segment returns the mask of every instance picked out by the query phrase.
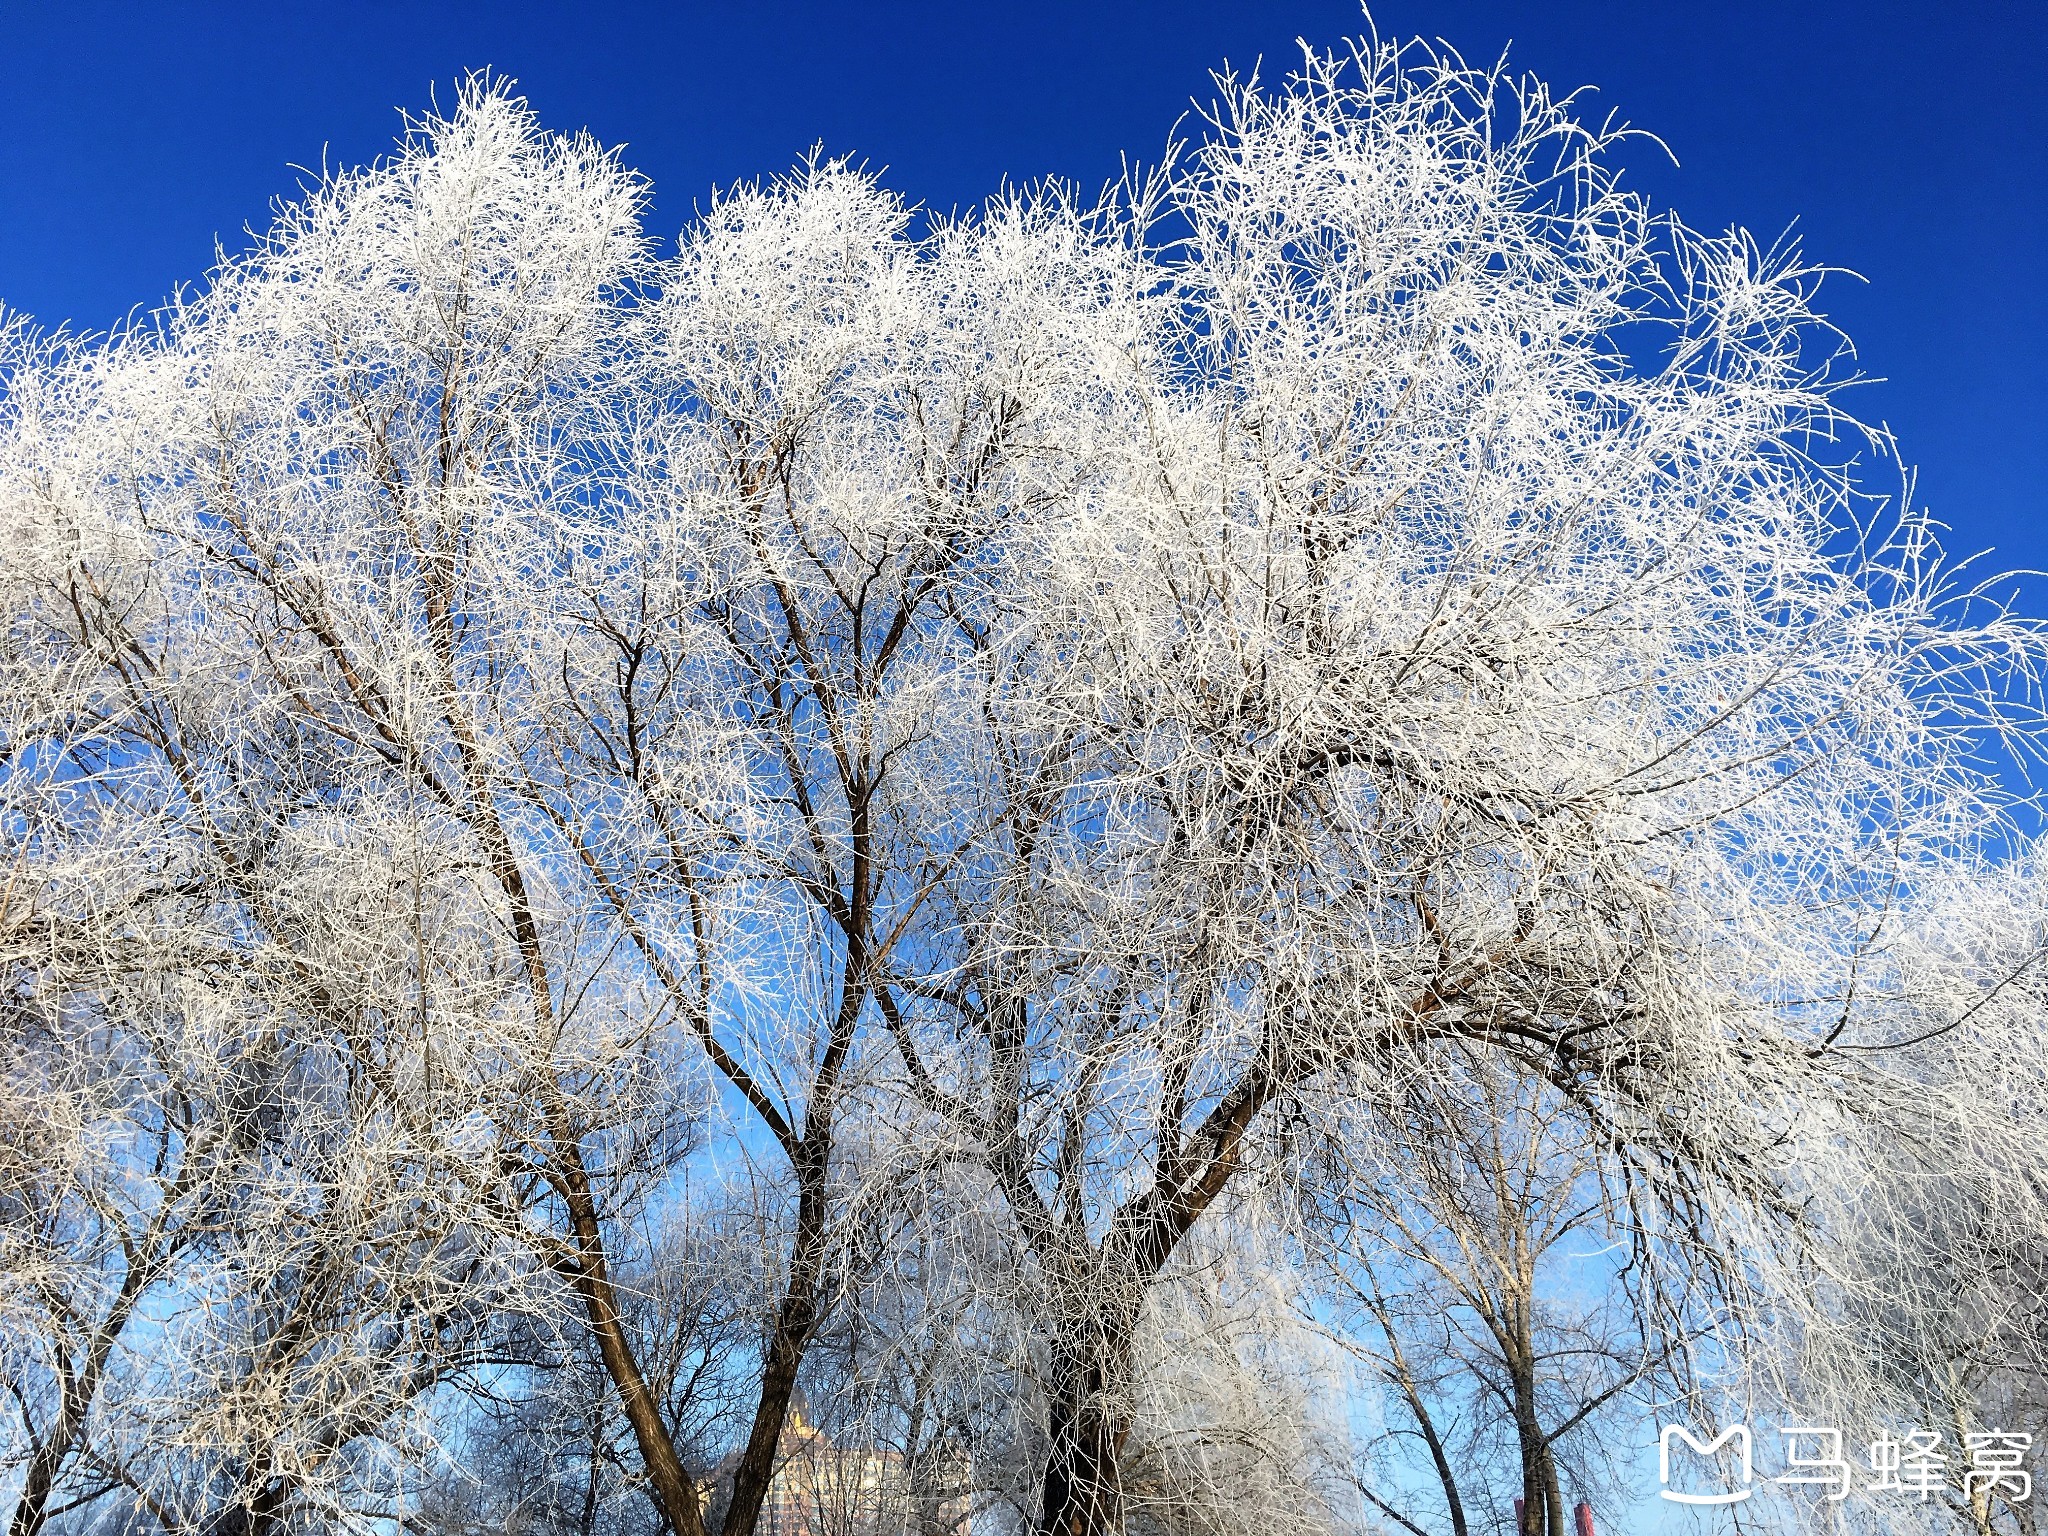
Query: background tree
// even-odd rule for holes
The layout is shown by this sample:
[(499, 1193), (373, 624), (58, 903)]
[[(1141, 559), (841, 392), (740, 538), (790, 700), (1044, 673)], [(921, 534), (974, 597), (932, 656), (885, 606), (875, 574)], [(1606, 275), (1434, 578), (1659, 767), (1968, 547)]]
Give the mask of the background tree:
[[(1379, 1374), (1402, 1440), (1419, 1441), (1426, 1455), (1394, 1453), (1367, 1475), (1422, 1465), (1440, 1489), (1448, 1529), (1457, 1535), (1492, 1528), (1500, 1512), (1521, 1501), (1520, 1536), (1569, 1536), (1568, 1508), (1581, 1496), (1601, 1505), (1620, 1482), (1609, 1445), (1640, 1441), (1631, 1431), (1649, 1402), (1683, 1397), (1688, 1377), (1683, 1347), (1711, 1325), (1670, 1283), (1686, 1286), (1693, 1268), (1660, 1252), (1653, 1233), (1633, 1225), (1628, 1193), (1603, 1187), (1580, 1123), (1542, 1087), (1502, 1079), (1483, 1058), (1447, 1082), (1412, 1085), (1392, 1119), (1399, 1163), (1369, 1170), (1332, 1202), (1338, 1242), (1326, 1249), (1355, 1311), (1343, 1331)], [(1409, 1530), (1426, 1528), (1383, 1504)]]

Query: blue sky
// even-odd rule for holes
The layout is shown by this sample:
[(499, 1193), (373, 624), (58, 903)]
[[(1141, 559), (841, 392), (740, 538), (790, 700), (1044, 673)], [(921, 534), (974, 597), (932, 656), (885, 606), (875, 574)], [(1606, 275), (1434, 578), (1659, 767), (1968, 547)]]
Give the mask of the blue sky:
[[(486, 66), (514, 75), (551, 126), (591, 128), (654, 180), (656, 231), (671, 234), (712, 184), (782, 170), (813, 142), (866, 156), (904, 195), (941, 207), (976, 203), (1003, 178), (1059, 174), (1094, 185), (1115, 171), (1120, 150), (1149, 157), (1222, 60), (1286, 67), (1297, 36), (1332, 44), (1363, 25), (1349, 0), (1181, 0), (815, 4), (448, 3), (124, 4), (0, 2), (0, 302), (43, 320), (96, 328), (204, 273), (217, 235), (233, 245), (295, 181), (290, 166), (372, 158), (390, 143), (399, 106), (419, 106), (466, 70)], [(1769, 237), (1796, 221), (1809, 255), (1868, 277), (1833, 283), (1826, 302), (1883, 383), (1860, 393), (1860, 414), (1890, 422), (1921, 471), (1921, 499), (1953, 527), (1952, 548), (1998, 547), (2000, 565), (2048, 566), (2048, 273), (2048, 7), (2037, 0), (1661, 3), (1656, 0), (1384, 0), (1373, 11), (1383, 33), (1441, 35), (1474, 59), (1502, 49), (1558, 86), (1596, 85), (1595, 104), (1663, 137), (1682, 165), (1640, 142), (1627, 158), (1634, 181), (1700, 227), (1742, 222)]]

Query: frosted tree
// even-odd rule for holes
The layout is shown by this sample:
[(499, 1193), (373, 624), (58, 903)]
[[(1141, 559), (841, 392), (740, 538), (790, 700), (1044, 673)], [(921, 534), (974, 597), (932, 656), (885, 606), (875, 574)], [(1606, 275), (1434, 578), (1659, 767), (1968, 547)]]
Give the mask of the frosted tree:
[[(372, 1022), (347, 1048), (446, 1165), (440, 1195), (571, 1295), (619, 1397), (652, 1498), (678, 1533), (702, 1528), (701, 1467), (686, 1468), (613, 1279), (618, 1226), (687, 1150), (702, 1112), (730, 1127), (729, 1156), (779, 1160), (787, 1194), (751, 1425), (734, 1472), (724, 1528), (750, 1529), (765, 1495), (804, 1351), (824, 1319), (852, 1246), (836, 1115), (859, 1075), (874, 953), (915, 936), (917, 853), (901, 834), (911, 786), (892, 759), (956, 703), (930, 639), (1006, 513), (994, 475), (1019, 420), (1005, 381), (1084, 345), (1101, 301), (1016, 288), (1039, 252), (994, 229), (942, 264), (897, 241), (907, 215), (865, 181), (824, 165), (785, 189), (730, 198), (652, 292), (632, 179), (586, 142), (550, 139), (503, 93), (474, 88), (451, 119), (425, 122), (389, 165), (334, 178), (288, 209), (262, 248), (221, 268), (204, 294), (106, 347), (22, 362), (10, 432), (9, 512), (43, 562), (23, 568), (22, 644), (37, 651), (41, 685), (81, 691), (124, 732), (115, 748), (61, 723), (17, 763), (116, 793), (123, 774), (152, 773), (166, 823), (194, 837), (234, 921), (267, 935), (256, 956), (223, 961), (236, 979), (275, 960), (320, 1008), (338, 996)], [(330, 945), (330, 912), (364, 919)]]
[(1875, 1137), (1866, 1181), (1838, 1206), (1833, 1246), (1856, 1257), (1813, 1278), (1836, 1302), (1801, 1341), (1794, 1380), (1801, 1397), (1820, 1401), (1871, 1437), (1931, 1433), (1939, 1437), (1945, 1488), (1936, 1502), (1978, 1535), (2037, 1529), (2041, 1508), (2025, 1480), (1991, 1477), (1978, 1468), (1973, 1451), (2034, 1433), (2048, 1370), (2048, 1347), (2039, 1320), (2048, 1271), (2031, 1207), (2042, 1178), (2019, 1145), (1980, 1129), (1988, 1117), (2033, 1122), (2045, 1072), (2037, 1047), (2043, 1003), (2038, 968), (2047, 917), (2038, 869), (2031, 858), (1951, 883), (1929, 880), (1915, 905), (1898, 913), (1883, 955), (1889, 971), (1893, 1032), (1907, 1071), (1928, 1092), (1950, 1100), (1943, 1117), (1969, 1145), (1943, 1141), (1924, 1113), (1898, 1112), (1891, 1137)]
[[(400, 1272), (427, 1285), (413, 1332), (331, 1326), (319, 1381), (381, 1381), (378, 1350), (403, 1339), (425, 1384), (460, 1366), (465, 1307), (577, 1332), (615, 1395), (641, 1486), (675, 1536), (704, 1532), (712, 1451), (730, 1441), (724, 1532), (756, 1528), (812, 1347), (922, 1313), (881, 1282), (898, 1233), (915, 1230), (936, 1306), (978, 1350), (945, 1354), (948, 1404), (1013, 1403), (999, 1439), (1019, 1517), (1076, 1536), (1126, 1524), (1125, 1454), (1160, 1385), (1168, 1318), (1220, 1208), (1252, 1220), (1377, 1136), (1398, 1156), (1405, 1093), (1468, 1069), (1569, 1106), (1599, 1176), (1636, 1190), (1680, 1255), (1730, 1255), (1727, 1355), (1762, 1383), (1871, 1384), (1845, 1319), (1886, 1298), (1913, 1339), (1938, 1332), (1944, 1301), (1895, 1283), (1923, 1236), (1884, 1215), (1883, 1188), (1927, 1167), (2027, 1251), (2047, 1226), (2037, 1116), (1997, 1112), (2042, 1065), (2032, 954), (1923, 985), (1901, 925), (1993, 869), (2018, 838), (1985, 744), (2032, 748), (2036, 630), (1954, 581), (1922, 512), (1865, 497), (1812, 271), (1787, 252), (1657, 219), (1611, 170), (1613, 140), (1539, 87), (1441, 55), (1371, 42), (1271, 86), (1225, 78), (1205, 137), (1093, 206), (1056, 187), (1001, 197), (970, 219), (925, 218), (840, 161), (721, 195), (661, 261), (641, 231), (641, 185), (589, 140), (549, 137), (506, 91), (476, 84), (381, 166), (327, 178), (153, 326), (56, 350), (14, 341), (0, 461), (6, 539), (9, 1020), (200, 1008), (228, 1060), (290, 1048), (333, 1064), (280, 1094), (361, 1082), (355, 1153), (298, 1187), (300, 1228), (226, 1205), (224, 1290), (293, 1273), (289, 1232), (333, 1229), (338, 1265), (376, 1298)], [(684, 1435), (621, 1276), (692, 1168), (740, 1169), (770, 1199), (744, 1409)], [(277, 1433), (331, 1489), (302, 1507), (361, 1520), (378, 1468), (321, 1454), (321, 1393)], [(203, 1450), (234, 1449), (193, 1404), (187, 1356), (138, 1362), (138, 1389)], [(33, 1217), (24, 1263), (120, 1276), (85, 1225)], [(134, 1137), (88, 1133), (84, 1113), (35, 1130), (124, 1180), (156, 1166)], [(427, 1389), (384, 1413), (386, 1459), (429, 1456), (446, 1406)], [(59, 1361), (33, 1281), (7, 1292), (12, 1357)], [(114, 1072), (123, 1048), (77, 1035), (47, 1060)], [(1798, 1351), (1832, 1337), (1838, 1381), (1822, 1383)], [(1214, 1355), (1226, 1398), (1265, 1367)], [(382, 1166), (402, 1167), (411, 1204), (381, 1207)]]
[[(373, 1112), (375, 1137), (285, 1150), (253, 1183), (210, 1186), (232, 1204), (230, 1293), (189, 1295), (165, 1337), (192, 1336), (148, 1399), (200, 1405), (201, 1418), (151, 1428), (152, 1444), (235, 1458), (260, 1468), (282, 1448), (334, 1466), (330, 1402), (277, 1390), (276, 1366), (388, 1399), (393, 1382), (440, 1380), (450, 1317), (492, 1306), (501, 1281), (533, 1292), (549, 1277), (572, 1293), (619, 1380), (625, 1410), (663, 1438), (620, 1338), (602, 1225), (684, 1146), (702, 1095), (675, 1089), (661, 1052), (659, 1007), (605, 974), (574, 914), (546, 903), (544, 871), (521, 863), (517, 812), (496, 789), (488, 699), (469, 690), (498, 664), (467, 644), (481, 615), (458, 582), (480, 531), (478, 484), (552, 468), (554, 427), (618, 320), (609, 295), (640, 259), (635, 183), (589, 144), (542, 139), (512, 102), (478, 89), (456, 121), (427, 124), (389, 166), (334, 180), (286, 211), (269, 241), (147, 332), (19, 362), (10, 391), (6, 486), (13, 660), (37, 715), (9, 737), (9, 822), (23, 909), (79, 915), (73, 948), (124, 956), (113, 977), (77, 971), (47, 921), (11, 957), (24, 1001), (66, 1019), (108, 1007), (114, 986), (197, 1010), (211, 1034), (172, 1054), (176, 1069), (214, 1068), (216, 1113), (240, 1132), (285, 1094), (284, 1119), (338, 1099), (342, 1131)], [(320, 1277), (395, 1309), (382, 1324), (301, 1333), (295, 1298), (274, 1330), (249, 1310), (315, 1257), (344, 1271)], [(162, 1164), (119, 1129), (88, 1128), (117, 1187)], [(360, 1240), (325, 1247), (337, 1219)]]
[[(890, 985), (910, 1086), (934, 1130), (981, 1159), (1030, 1256), (1049, 1440), (1037, 1517), (1048, 1532), (1115, 1528), (1141, 1306), (1202, 1213), (1239, 1180), (1283, 1169), (1272, 1140), (1288, 1124), (1348, 1123), (1475, 1049), (1574, 1104), (1614, 1172), (1635, 1178), (1691, 1255), (1741, 1254), (1739, 1281), (1795, 1314), (1842, 1207), (1914, 1139), (1980, 1193), (1998, 1185), (2040, 1133), (2034, 1117), (1987, 1115), (1896, 1031), (1893, 917), (1923, 883), (1994, 859), (2009, 837), (2000, 790), (1978, 758), (1983, 729), (2028, 732), (2038, 641), (2032, 626), (1950, 583), (1922, 516), (1869, 503), (1817, 454), (1853, 427), (1833, 407), (1831, 338), (1811, 308), (1815, 273), (1736, 234), (1708, 239), (1650, 214), (1603, 170), (1608, 144), (1536, 87), (1390, 47), (1339, 62), (1314, 56), (1281, 93), (1226, 82), (1215, 133), (1159, 193), (1186, 235), (1158, 266), (1175, 299), (1096, 410), (1098, 458), (1032, 539), (1030, 623), (963, 625), (999, 691), (965, 757), (987, 849), (937, 892), (932, 951)], [(1999, 1201), (2028, 1230), (2042, 1218), (2039, 1181), (2021, 1179)], [(2010, 1060), (2038, 1065), (2039, 1039), (2008, 1021)]]
[[(252, 719), (231, 632), (197, 653), (178, 644), (177, 567), (151, 559), (148, 531), (92, 518), (114, 452), (132, 470), (121, 426), (158, 386), (77, 355), (40, 354), (10, 389), (9, 478), (7, 797), (13, 871), (5, 919), (8, 1008), (5, 1296), (22, 1481), (11, 1529), (24, 1536), (63, 1510), (110, 1495), (170, 1527), (225, 1520), (272, 1527), (303, 1506), (340, 1518), (390, 1470), (384, 1457), (430, 1390), (470, 1365), (501, 1311), (538, 1308), (521, 1223), (532, 1183), (492, 1176), (511, 1205), (474, 1204), (476, 1098), (521, 1091), (493, 1069), (489, 1036), (429, 1039), (437, 1011), (503, 985), (468, 934), (474, 909), (472, 876), (388, 803), (354, 821), (334, 809), (353, 792), (319, 753), (294, 757), (260, 780), (214, 750), (243, 727), (278, 728)], [(81, 434), (74, 409), (111, 431)]]

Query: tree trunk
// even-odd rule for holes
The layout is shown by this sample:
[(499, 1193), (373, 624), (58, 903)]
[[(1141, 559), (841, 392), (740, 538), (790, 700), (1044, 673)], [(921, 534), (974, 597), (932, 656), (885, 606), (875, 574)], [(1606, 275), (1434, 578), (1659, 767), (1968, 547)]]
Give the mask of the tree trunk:
[(1119, 1454), (1125, 1430), (1101, 1404), (1087, 1401), (1088, 1393), (1062, 1393), (1051, 1410), (1051, 1448), (1043, 1475), (1038, 1530), (1042, 1536), (1107, 1536), (1122, 1529), (1122, 1499)]
[(1550, 1536), (1569, 1536), (1556, 1462), (1549, 1439), (1545, 1437), (1538, 1468)]
[(1085, 1240), (1063, 1247), (1050, 1234), (1040, 1256), (1073, 1274), (1092, 1273), (1095, 1284), (1080, 1287), (1075, 1300), (1082, 1321), (1054, 1343), (1049, 1416), (1050, 1443), (1041, 1485), (1039, 1536), (1110, 1536), (1122, 1530), (1121, 1452), (1129, 1427), (1122, 1401), (1143, 1297), (1187, 1233), (1235, 1174), (1246, 1129), (1290, 1075), (1268, 1061), (1254, 1068), (1206, 1115), (1192, 1142), (1208, 1154), (1197, 1162), (1182, 1147), (1163, 1148), (1152, 1190), (1121, 1207), (1093, 1260), (1075, 1260)]
[(756, 1412), (748, 1440), (737, 1464), (721, 1536), (751, 1536), (758, 1522), (775, 1472), (780, 1439), (788, 1414), (804, 1349), (816, 1322), (815, 1282), (800, 1287), (793, 1276), (791, 1288), (782, 1301), (766, 1353)]
[(652, 1393), (631, 1349), (609, 1280), (600, 1276), (579, 1286), (607, 1373), (615, 1386), (634, 1437), (653, 1497), (672, 1536), (706, 1536), (698, 1489), (685, 1470)]
[[(92, 1337), (77, 1373), (63, 1380), (57, 1417), (29, 1458), (22, 1493), (10, 1523), (10, 1536), (35, 1536), (46, 1524), (48, 1503), (62, 1469), (86, 1431), (89, 1413), (114, 1343), (123, 1332), (151, 1278), (167, 1263), (170, 1254), (160, 1243), (160, 1230), (178, 1193), (175, 1187), (154, 1219), (139, 1252), (131, 1257), (119, 1292)], [(178, 1188), (185, 1182), (181, 1172)]]
[(1543, 1433), (1535, 1399), (1533, 1373), (1527, 1376), (1519, 1369), (1511, 1371), (1514, 1400), (1514, 1415), (1522, 1468), (1522, 1493), (1518, 1536), (1569, 1536), (1558, 1471), (1549, 1436)]
[(1055, 1347), (1049, 1420), (1050, 1443), (1041, 1485), (1039, 1536), (1113, 1536), (1124, 1528), (1121, 1453), (1129, 1428), (1117, 1391), (1128, 1375), (1134, 1322), (1117, 1319), (1089, 1331), (1084, 1341), (1069, 1340)]
[(1561, 1507), (1554, 1489), (1554, 1465), (1540, 1427), (1536, 1399), (1532, 1356), (1520, 1351), (1508, 1361), (1513, 1416), (1522, 1471), (1522, 1496), (1519, 1502), (1518, 1536), (1566, 1536)]
[[(737, 1467), (720, 1536), (752, 1536), (768, 1493), (802, 1358), (824, 1312), (821, 1292), (828, 1234), (828, 1180), (833, 1141), (834, 1096), (839, 1072), (850, 1046), (865, 997), (863, 928), (866, 898), (857, 897), (837, 1020), (814, 1083), (802, 1139), (793, 1158), (798, 1187), (798, 1212), (788, 1282), (766, 1350), (755, 1419)], [(856, 856), (855, 891), (865, 890), (864, 861)], [(856, 818), (856, 832), (864, 835), (864, 819)]]
[(1542, 1496), (1544, 1500), (1544, 1509), (1550, 1518), (1550, 1536), (1569, 1536), (1565, 1523), (1565, 1491), (1556, 1479), (1556, 1456), (1550, 1453), (1550, 1440), (1544, 1438), (1542, 1449)]
[(1522, 1442), (1522, 1496), (1517, 1500), (1518, 1522), (1518, 1536), (1554, 1536), (1549, 1527), (1548, 1517), (1549, 1511), (1535, 1457), (1524, 1438)]
[(608, 1269), (595, 1199), (577, 1142), (558, 1106), (551, 1106), (551, 1130), (575, 1240), (574, 1255), (563, 1264), (563, 1272), (582, 1303), (605, 1369), (618, 1393), (623, 1411), (633, 1432), (653, 1498), (672, 1536), (705, 1536), (702, 1501), (682, 1462), (635, 1354)]
[(257, 1479), (254, 1494), (216, 1513), (203, 1528), (204, 1536), (277, 1536), (283, 1529), (291, 1488), (287, 1481), (267, 1474)]

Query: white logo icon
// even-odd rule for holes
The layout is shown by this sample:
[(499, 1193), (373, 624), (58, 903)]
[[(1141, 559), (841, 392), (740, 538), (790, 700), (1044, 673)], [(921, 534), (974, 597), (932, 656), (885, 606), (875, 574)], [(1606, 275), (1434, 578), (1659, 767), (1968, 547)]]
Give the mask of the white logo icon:
[[(1660, 1497), (1671, 1501), (1693, 1505), (1727, 1505), (1750, 1498), (1752, 1491), (1752, 1446), (1749, 1428), (1740, 1425), (1724, 1430), (1712, 1440), (1704, 1443), (1683, 1426), (1667, 1425), (1662, 1428), (1659, 1437), (1659, 1482), (1667, 1486), (1660, 1489)], [(1738, 1491), (1707, 1494), (1676, 1492), (1669, 1489), (1671, 1444), (1675, 1437), (1698, 1455), (1710, 1458), (1732, 1441), (1737, 1445), (1740, 1461), (1740, 1480), (1743, 1485)]]

